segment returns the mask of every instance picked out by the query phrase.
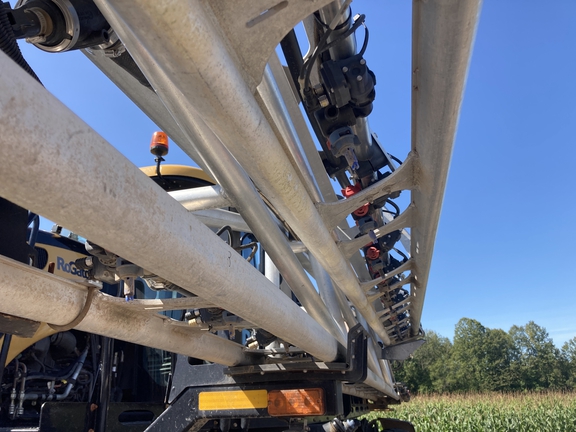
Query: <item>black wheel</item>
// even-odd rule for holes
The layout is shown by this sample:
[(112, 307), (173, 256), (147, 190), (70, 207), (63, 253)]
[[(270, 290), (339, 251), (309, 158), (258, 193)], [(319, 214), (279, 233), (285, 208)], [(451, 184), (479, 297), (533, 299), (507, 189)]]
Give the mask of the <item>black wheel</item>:
[(414, 426), (409, 422), (395, 419), (385, 418), (380, 418), (371, 421), (368, 425), (368, 431), (375, 431), (382, 430), (382, 432), (415, 432)]

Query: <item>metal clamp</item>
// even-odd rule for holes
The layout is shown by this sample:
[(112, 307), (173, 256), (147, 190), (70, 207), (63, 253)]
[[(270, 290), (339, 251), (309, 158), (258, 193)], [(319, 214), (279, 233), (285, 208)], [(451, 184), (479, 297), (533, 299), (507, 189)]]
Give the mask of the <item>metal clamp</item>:
[(95, 294), (95, 292), (99, 290), (99, 287), (95, 286), (90, 286), (92, 287), (87, 287), (88, 291), (85, 303), (82, 309), (75, 319), (69, 323), (65, 325), (58, 325), (48, 324), (52, 329), (57, 331), (62, 332), (70, 330), (75, 327), (84, 319), (88, 312)]

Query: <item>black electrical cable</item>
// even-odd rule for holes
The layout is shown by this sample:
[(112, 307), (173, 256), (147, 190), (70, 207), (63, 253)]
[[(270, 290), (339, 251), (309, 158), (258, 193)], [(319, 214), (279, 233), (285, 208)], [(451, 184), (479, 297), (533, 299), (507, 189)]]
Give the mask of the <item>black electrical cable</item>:
[[(328, 50), (336, 45), (346, 38), (353, 34), (361, 25), (364, 25), (367, 32), (367, 28), (364, 24), (365, 19), (365, 15), (361, 14), (358, 18), (350, 28), (344, 33), (338, 36), (338, 38), (332, 41), (328, 44), (321, 50), (320, 54)], [(364, 42), (360, 55), (364, 53), (367, 47), (367, 41), (366, 36)]]
[[(365, 36), (363, 45), (359, 55), (363, 55), (367, 47), (369, 36), (368, 30), (365, 24), (365, 15), (361, 14), (356, 19), (351, 27), (345, 32), (341, 34), (334, 40), (327, 44), (328, 37), (335, 31), (329, 26), (318, 43), (311, 56), (304, 62), (300, 68), (298, 79), (294, 79), (296, 86), (299, 91), (302, 100), (306, 99), (305, 95), (311, 91), (310, 86), (310, 77), (313, 66), (317, 59), (320, 55), (338, 44), (343, 40), (351, 35), (363, 24), (365, 28)], [(315, 133), (320, 141), (325, 154), (330, 164), (334, 167), (340, 166), (339, 158), (336, 158), (330, 150), (325, 148), (324, 137), (317, 124), (317, 121), (312, 121), (311, 116), (306, 109)], [(348, 19), (347, 22), (351, 19), (351, 12)], [(286, 57), (286, 50), (283, 48)], [(325, 24), (321, 23), (325, 28)]]
[(246, 233), (242, 235), (240, 239), (240, 244), (243, 244), (244, 240), (248, 239), (246, 238), (251, 238), (252, 243), (253, 242), (257, 242), (257, 240), (253, 233)]
[(388, 156), (395, 161), (401, 165), (403, 164), (403, 161), (402, 161), (398, 158), (389, 153), (388, 152)]
[[(312, 54), (307, 60), (304, 64), (302, 69), (300, 73), (299, 80), (300, 86), (305, 92), (309, 87), (309, 81), (312, 68), (318, 57), (321, 53), (325, 51), (325, 47), (328, 39), (335, 29), (335, 22), (328, 25), (328, 29), (324, 33), (319, 41)], [(340, 16), (341, 16), (345, 9), (343, 7), (340, 12), (334, 19), (334, 20)], [(331, 26), (334, 25), (334, 28)], [(349, 33), (345, 32), (344, 34)]]
[(369, 39), (369, 32), (368, 28), (365, 23), (363, 23), (365, 30), (365, 35), (362, 47), (359, 53), (362, 57), (363, 56), (367, 48)]
[[(250, 255), (246, 258), (249, 263), (254, 257), (258, 249), (258, 243), (256, 237), (251, 233), (246, 233), (240, 237), (240, 246), (234, 248), (235, 251), (240, 252), (246, 249), (252, 249)], [(244, 244), (245, 239), (251, 239), (252, 241), (248, 243)]]
[(310, 57), (304, 63), (299, 76), (299, 83), (301, 88), (305, 91), (309, 89), (310, 79), (310, 75), (314, 64), (320, 53), (324, 51), (323, 49), (326, 44), (329, 37), (332, 34), (333, 30), (329, 28), (329, 29), (325, 31)]
[(403, 253), (403, 252), (396, 248), (393, 248), (394, 251), (404, 258), (404, 259), (403, 263), (404, 262), (408, 261), (409, 259), (406, 254)]
[(401, 211), (398, 205), (391, 200), (387, 198), (386, 203), (390, 205), (395, 208), (396, 213), (391, 212), (389, 213), (395, 214), (395, 217), (400, 216), (398, 215), (402, 212)]
[(246, 259), (249, 263), (253, 259), (258, 249), (258, 243), (254, 242), (250, 242), (252, 243), (245, 244), (238, 247), (234, 248), (234, 250), (239, 252), (243, 250), (251, 248), (252, 249), (250, 254)]
[(320, 18), (318, 14), (318, 12), (317, 12), (312, 15), (314, 18), (317, 24), (319, 24), (325, 30), (329, 28), (329, 25), (323, 22)]
[(232, 233), (232, 229), (230, 226), (226, 225), (219, 229), (216, 233), (217, 236), (220, 236), (222, 233), (227, 232), (228, 236), (228, 239), (227, 244), (231, 246), (232, 242), (232, 238), (233, 234)]

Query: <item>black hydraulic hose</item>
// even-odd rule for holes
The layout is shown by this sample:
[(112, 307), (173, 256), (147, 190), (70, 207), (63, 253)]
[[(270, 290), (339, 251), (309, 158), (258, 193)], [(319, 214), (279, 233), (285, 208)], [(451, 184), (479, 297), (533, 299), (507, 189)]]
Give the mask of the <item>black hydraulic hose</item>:
[(98, 401), (98, 408), (95, 432), (105, 432), (109, 406), (111, 391), (112, 366), (113, 360), (113, 338), (102, 337), (101, 361), (100, 380), (100, 391)]
[(294, 30), (292, 29), (281, 41), (280, 45), (287, 63), (289, 70), (297, 90), (300, 94), (300, 88), (298, 78), (303, 65), (303, 60), (297, 38)]
[(11, 334), (4, 334), (4, 336), (2, 344), (0, 351), (0, 385), (1, 383), (5, 367), (12, 336)]
[(24, 58), (19, 47), (8, 16), (9, 10), (9, 3), (2, 3), (0, 10), (0, 49), (19, 65), (40, 83), (41, 81)]
[(27, 379), (28, 380), (39, 380), (58, 381), (67, 380), (73, 373), (75, 367), (77, 363), (76, 362), (71, 364), (65, 369), (64, 369), (60, 375), (53, 375), (39, 374), (35, 375), (34, 373), (29, 373)]
[(83, 366), (86, 359), (89, 348), (88, 344), (76, 362), (73, 373), (71, 379), (67, 384), (64, 393), (58, 394), (32, 393), (28, 393), (24, 395), (23, 400), (58, 400), (64, 400), (69, 396), (70, 392), (74, 386)]
[[(302, 53), (294, 30), (291, 30), (282, 40), (280, 45), (287, 63), (292, 79), (296, 87), (301, 98), (301, 94), (298, 79), (303, 66), (303, 62)], [(314, 115), (305, 109), (310, 124), (330, 164), (334, 167), (338, 167), (340, 162), (327, 147), (326, 143), (326, 139), (323, 134)]]

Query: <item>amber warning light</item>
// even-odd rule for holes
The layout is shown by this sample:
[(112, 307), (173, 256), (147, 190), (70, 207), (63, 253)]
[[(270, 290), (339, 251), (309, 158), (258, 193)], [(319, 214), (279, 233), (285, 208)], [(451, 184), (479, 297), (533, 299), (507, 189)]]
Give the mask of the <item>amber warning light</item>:
[(158, 131), (153, 133), (150, 145), (150, 152), (155, 156), (160, 158), (168, 154), (169, 147), (169, 143), (167, 134), (161, 131)]
[(268, 411), (271, 416), (292, 416), (296, 415), (300, 416), (323, 415), (325, 412), (325, 403), (324, 390), (321, 388), (310, 388), (308, 389), (282, 390), (277, 390), (269, 391), (268, 396)]

